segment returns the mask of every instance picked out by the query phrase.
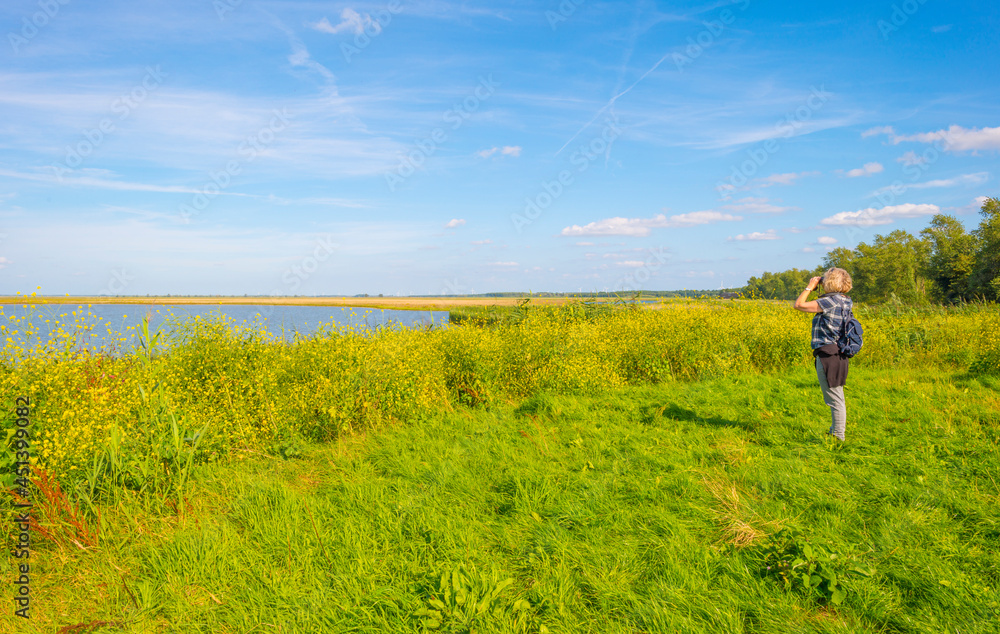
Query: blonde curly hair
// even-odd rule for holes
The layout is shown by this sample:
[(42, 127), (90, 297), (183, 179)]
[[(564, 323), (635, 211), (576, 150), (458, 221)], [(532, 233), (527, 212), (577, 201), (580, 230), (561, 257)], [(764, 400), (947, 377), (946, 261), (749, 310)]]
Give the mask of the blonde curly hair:
[(852, 279), (849, 273), (845, 269), (835, 267), (826, 271), (823, 276), (821, 282), (826, 292), (847, 293), (853, 288)]

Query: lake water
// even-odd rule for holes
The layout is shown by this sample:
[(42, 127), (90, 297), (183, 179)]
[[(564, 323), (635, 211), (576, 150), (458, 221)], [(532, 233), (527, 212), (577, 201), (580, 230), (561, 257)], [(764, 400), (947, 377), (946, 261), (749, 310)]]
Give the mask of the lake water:
[(224, 316), (240, 324), (259, 324), (268, 332), (289, 342), (297, 336), (309, 336), (315, 333), (321, 324), (343, 326), (360, 330), (395, 325), (406, 327), (446, 326), (449, 316), (448, 311), (419, 311), (323, 306), (239, 305), (175, 305), (97, 304), (90, 305), (52, 304), (25, 307), (20, 304), (0, 304), (0, 325), (7, 327), (2, 339), (12, 338), (20, 343), (24, 342), (23, 334), (11, 335), (12, 330), (24, 331), (25, 322), (14, 325), (14, 319), (28, 317), (43, 341), (61, 325), (64, 331), (74, 329), (74, 324), (84, 322), (95, 327), (80, 345), (97, 350), (112, 343), (108, 331), (127, 337), (127, 341), (118, 347), (129, 349), (138, 345), (136, 334), (144, 317), (149, 315), (150, 332), (161, 330), (169, 333), (171, 322), (199, 317), (206, 318)]

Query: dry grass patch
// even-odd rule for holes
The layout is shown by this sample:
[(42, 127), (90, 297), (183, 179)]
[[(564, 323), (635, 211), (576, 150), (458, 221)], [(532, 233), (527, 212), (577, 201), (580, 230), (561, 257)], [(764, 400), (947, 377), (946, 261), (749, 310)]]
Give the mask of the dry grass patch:
[(745, 439), (739, 438), (728, 438), (712, 445), (713, 448), (717, 449), (724, 454), (723, 461), (730, 467), (747, 463), (748, 459), (747, 451), (749, 444)]
[(736, 483), (719, 472), (702, 476), (701, 482), (717, 502), (716, 506), (712, 511), (724, 534), (724, 540), (739, 548), (748, 546), (781, 528), (783, 520), (765, 520), (750, 507), (749, 502), (752, 498), (750, 494), (740, 489)]

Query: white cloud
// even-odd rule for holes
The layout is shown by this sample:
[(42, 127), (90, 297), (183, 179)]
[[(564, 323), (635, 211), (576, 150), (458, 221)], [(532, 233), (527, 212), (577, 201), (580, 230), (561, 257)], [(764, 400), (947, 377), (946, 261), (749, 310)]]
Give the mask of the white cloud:
[(914, 151), (910, 150), (900, 157), (896, 159), (896, 161), (904, 164), (904, 166), (919, 165), (926, 163), (928, 160), (918, 155)]
[[(203, 194), (206, 186), (198, 187), (154, 184), (124, 181), (88, 176), (76, 176), (77, 171), (83, 174), (96, 173), (112, 173), (105, 170), (74, 170), (72, 175), (41, 172), (34, 173), (0, 169), (0, 176), (57, 185), (74, 186), (122, 191), (175, 194)], [(260, 199), (280, 205), (297, 204), (312, 204), (326, 206), (357, 208), (363, 208), (368, 205), (360, 201), (347, 199), (318, 197), (293, 199), (221, 190), (217, 192), (212, 192), (212, 196), (227, 196)], [(177, 218), (177, 214), (165, 214), (159, 213), (152, 216), (164, 218)], [(128, 208), (105, 206), (112, 211), (126, 211)], [(132, 209), (131, 213), (147, 214)]]
[(497, 262), (493, 262), (489, 263), (490, 266), (505, 267), (516, 267), (520, 265), (516, 262), (510, 261), (499, 261)]
[(989, 172), (978, 172), (980, 173), (967, 174), (949, 179), (939, 179), (923, 182), (915, 183), (908, 186), (907, 189), (919, 189), (945, 187), (950, 187), (962, 185), (979, 185), (984, 183), (989, 180)]
[(962, 207), (952, 208), (955, 212), (961, 214), (974, 213), (978, 213), (989, 198), (985, 196), (980, 196), (973, 199), (970, 204)]
[(653, 228), (686, 227), (723, 221), (742, 221), (742, 217), (715, 211), (698, 211), (668, 217), (664, 214), (659, 214), (651, 218), (633, 218), (615, 217), (593, 222), (583, 226), (573, 225), (563, 229), (560, 235), (571, 236), (616, 235), (640, 237), (648, 236)]
[(349, 32), (360, 36), (368, 27), (376, 35), (381, 32), (381, 26), (378, 21), (373, 20), (369, 14), (360, 14), (356, 11), (350, 8), (345, 8), (341, 13), (341, 21), (336, 25), (332, 25), (326, 17), (322, 18), (319, 22), (309, 25), (312, 29), (329, 34), (338, 34), (344, 32)]
[(816, 176), (821, 173), (817, 171), (810, 171), (798, 173), (787, 173), (773, 174), (763, 178), (757, 179), (752, 184), (757, 187), (768, 187), (778, 185), (783, 185), (785, 186), (794, 184), (800, 178), (811, 176)]
[(756, 180), (764, 186), (779, 185), (791, 185), (796, 180), (801, 177), (802, 174), (796, 173), (784, 173), (780, 174), (773, 174), (761, 179)]
[(860, 227), (889, 224), (899, 219), (939, 214), (941, 209), (936, 205), (930, 204), (907, 204), (887, 206), (880, 209), (870, 208), (852, 212), (842, 212), (821, 220), (821, 225), (856, 226)]
[(452, 219), (444, 226), (447, 228), (454, 228), (462, 226), (466, 224), (466, 221), (463, 219)]
[(636, 268), (640, 268), (645, 266), (645, 262), (638, 260), (629, 260), (625, 261), (617, 262), (616, 265), (621, 267)]
[(866, 138), (871, 136), (882, 135), (890, 135), (894, 133), (893, 127), (889, 126), (880, 126), (871, 128), (861, 133), (862, 138)]
[(668, 216), (659, 214), (651, 218), (633, 218), (615, 217), (593, 222), (583, 226), (573, 225), (563, 229), (561, 235), (574, 236), (618, 235), (639, 237), (648, 236), (653, 228), (672, 228), (687, 227), (725, 221), (738, 221), (743, 219), (742, 213), (779, 213), (798, 208), (777, 206), (771, 203), (768, 198), (758, 197), (745, 197), (730, 204), (724, 205), (718, 210), (706, 210)]
[(950, 31), (953, 25), (949, 24), (945, 25), (941, 25), (935, 26), (931, 29), (933, 33), (941, 33)]
[(485, 240), (472, 241), (470, 244), (479, 246), (480, 245), (488, 245), (493, 243), (493, 241), (489, 239), (485, 239)]
[(914, 189), (942, 188), (960, 186), (975, 186), (980, 185), (988, 181), (990, 176), (988, 172), (980, 172), (976, 173), (962, 175), (948, 179), (937, 179), (929, 181), (901, 185), (899, 184), (886, 186), (874, 191), (870, 196), (877, 196), (882, 193), (888, 191), (892, 191), (896, 195), (901, 195), (909, 190)]
[(767, 188), (778, 185), (785, 186), (793, 185), (800, 178), (820, 175), (819, 171), (809, 171), (798, 173), (785, 173), (773, 174), (766, 177), (755, 179), (747, 184), (739, 188), (729, 183), (720, 183), (716, 188), (725, 199), (729, 199), (730, 195), (736, 191), (744, 191)]
[(729, 241), (765, 241), (782, 239), (777, 234), (776, 230), (772, 229), (765, 232), (754, 232), (747, 234), (742, 234), (726, 239)]
[(815, 252), (815, 249), (807, 246), (808, 247), (804, 247), (800, 250), (804, 253), (811, 253)]
[(5, 268), (8, 264), (12, 264), (10, 263), (12, 262), (5, 257), (0, 256), (0, 269), (1, 269)]
[(561, 236), (614, 235), (648, 236), (651, 228), (666, 226), (666, 217), (661, 214), (649, 219), (635, 218), (631, 219), (616, 217), (589, 223), (583, 226), (573, 225), (562, 229)]
[[(239, 159), (247, 169), (236, 181), (240, 186), (256, 184), (253, 171), (281, 181), (276, 171), (290, 171), (298, 176), (317, 175), (324, 179), (383, 174), (399, 164), (399, 155), (412, 150), (403, 137), (372, 131), (385, 129), (380, 117), (398, 119), (404, 98), (393, 94), (393, 107), (379, 108), (387, 97), (373, 90), (340, 97), (333, 81), (322, 80), (323, 69), (315, 68), (323, 85), (280, 100), (275, 97), (259, 98), (224, 92), (219, 88), (200, 90), (177, 87), (169, 78), (125, 121), (112, 144), (106, 139), (100, 149), (101, 160), (117, 165), (123, 180), (153, 179), (146, 174), (154, 174), (161, 184), (203, 185), (208, 170), (217, 171), (232, 159)], [(23, 124), (19, 129), (4, 129), (5, 141), (37, 155), (33, 160), (17, 161), (25, 166), (65, 160), (64, 143), (109, 115), (108, 100), (127, 79), (101, 72), (94, 80), (83, 74), (80, 83), (54, 80), (34, 74), (4, 75), (0, 92), (0, 107)], [(253, 166), (239, 148), (249, 137), (268, 126), (275, 132), (283, 123), (272, 118), (277, 111), (289, 119), (284, 128), (274, 134), (274, 142), (260, 146)], [(294, 74), (313, 73), (307, 49), (300, 42), (291, 44), (297, 65)], [(71, 175), (110, 177), (105, 170), (85, 168), (94, 164), (93, 157)], [(198, 181), (175, 180), (170, 183), (162, 178), (177, 178), (180, 173)], [(173, 168), (175, 173), (146, 169), (155, 166)]]
[(795, 207), (781, 207), (771, 204), (768, 198), (760, 197), (746, 197), (738, 200), (734, 203), (723, 205), (721, 209), (738, 213), (765, 213), (769, 214), (780, 213), (799, 209)]
[(289, 39), (292, 48), (292, 52), (288, 57), (289, 63), (294, 67), (302, 66), (312, 69), (324, 77), (331, 85), (335, 80), (335, 76), (329, 69), (312, 58), (305, 44), (290, 30), (284, 29)]
[(492, 156), (498, 152), (504, 156), (519, 157), (522, 150), (522, 146), (505, 146), (501, 148), (495, 147), (477, 152), (477, 156), (485, 159)]
[(932, 132), (920, 133), (909, 135), (899, 135), (890, 127), (878, 129), (872, 134), (886, 134), (894, 145), (905, 142), (932, 143), (943, 140), (945, 150), (956, 152), (984, 150), (1000, 150), (1000, 127), (988, 128), (966, 128), (957, 125), (953, 125), (948, 128)]
[(773, 139), (801, 136), (854, 124), (856, 117), (852, 115), (834, 117), (825, 119), (815, 118), (811, 120), (797, 120), (793, 123), (789, 124), (767, 125), (743, 131), (712, 133), (712, 138), (685, 143), (697, 149), (720, 149), (756, 143)]
[[(40, 173), (27, 173), (0, 169), (0, 176), (42, 182), (107, 189), (121, 191), (135, 191), (165, 193), (178, 193), (195, 194), (202, 193), (201, 189), (185, 186), (169, 186), (102, 179), (90, 177), (62, 176), (62, 178), (54, 172), (50, 174)], [(251, 196), (246, 194), (222, 191), (218, 195), (243, 196)]]
[(870, 176), (881, 172), (885, 169), (880, 163), (876, 162), (865, 163), (864, 167), (852, 169), (846, 172), (845, 176), (853, 178), (856, 177)]
[(827, 236), (822, 236), (817, 239), (817, 243), (823, 245), (831, 245), (835, 244), (839, 241), (835, 238)]
[(591, 242), (581, 241), (575, 243), (576, 246), (587, 247), (594, 246), (595, 243)]

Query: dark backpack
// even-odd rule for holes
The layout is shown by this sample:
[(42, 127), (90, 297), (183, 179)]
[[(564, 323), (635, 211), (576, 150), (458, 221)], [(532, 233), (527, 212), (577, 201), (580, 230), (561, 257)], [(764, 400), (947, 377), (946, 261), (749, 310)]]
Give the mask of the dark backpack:
[(844, 318), (837, 342), (839, 353), (844, 356), (850, 358), (856, 355), (860, 350), (863, 344), (863, 328), (859, 321), (855, 318), (851, 309), (847, 309), (847, 313)]

